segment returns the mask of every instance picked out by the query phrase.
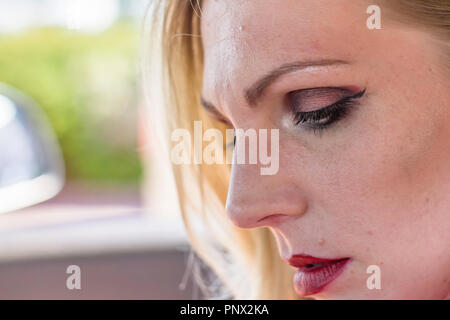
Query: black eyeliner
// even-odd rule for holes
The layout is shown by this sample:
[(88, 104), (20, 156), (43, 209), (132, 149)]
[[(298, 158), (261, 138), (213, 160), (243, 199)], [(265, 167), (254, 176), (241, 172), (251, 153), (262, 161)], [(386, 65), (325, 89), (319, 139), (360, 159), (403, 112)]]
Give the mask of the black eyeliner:
[[(367, 89), (364, 89), (359, 92), (353, 95), (345, 97), (330, 105), (317, 110), (305, 112), (299, 112), (295, 113), (294, 119), (295, 125), (300, 125), (305, 128), (314, 130), (314, 132), (317, 130), (322, 130), (328, 128), (332, 124), (338, 121), (346, 116), (350, 108), (355, 105), (354, 100), (362, 97), (365, 93)], [(310, 124), (307, 122), (317, 122), (327, 120), (325, 124)]]

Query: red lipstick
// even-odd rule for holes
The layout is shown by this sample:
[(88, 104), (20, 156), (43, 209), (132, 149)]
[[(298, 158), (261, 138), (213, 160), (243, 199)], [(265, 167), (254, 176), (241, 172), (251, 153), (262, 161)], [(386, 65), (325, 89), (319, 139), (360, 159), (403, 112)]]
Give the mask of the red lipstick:
[(350, 260), (350, 258), (327, 259), (314, 257), (306, 255), (293, 255), (287, 262), (298, 269), (294, 276), (294, 286), (297, 293), (302, 296), (312, 295), (320, 292), (330, 283), (338, 277), (343, 271), (345, 266)]

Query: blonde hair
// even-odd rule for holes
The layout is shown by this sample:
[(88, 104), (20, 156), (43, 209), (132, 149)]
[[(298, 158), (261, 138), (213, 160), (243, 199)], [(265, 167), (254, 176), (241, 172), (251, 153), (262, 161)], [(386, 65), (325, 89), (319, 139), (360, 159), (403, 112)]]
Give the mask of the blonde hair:
[[(173, 167), (182, 217), (192, 245), (198, 255), (214, 272), (221, 281), (200, 282), (202, 288), (213, 298), (254, 299), (299, 299), (293, 288), (292, 281), (294, 270), (280, 259), (275, 239), (268, 228), (240, 229), (231, 223), (224, 211), (230, 174), (230, 165), (205, 165), (194, 164)], [(151, 41), (144, 46), (144, 84), (149, 96), (154, 115), (168, 119), (161, 128), (168, 147), (172, 130), (179, 128), (185, 128), (192, 131), (193, 120), (202, 120), (204, 128), (219, 128), (223, 132), (226, 128), (223, 124), (210, 119), (200, 106), (200, 93), (202, 84), (203, 54), (200, 32), (201, 0), (153, 0), (146, 19), (149, 32), (145, 37)], [(450, 37), (450, 5), (448, 0), (389, 0), (386, 4), (408, 22), (414, 23), (418, 21), (424, 26), (431, 28), (446, 45)]]

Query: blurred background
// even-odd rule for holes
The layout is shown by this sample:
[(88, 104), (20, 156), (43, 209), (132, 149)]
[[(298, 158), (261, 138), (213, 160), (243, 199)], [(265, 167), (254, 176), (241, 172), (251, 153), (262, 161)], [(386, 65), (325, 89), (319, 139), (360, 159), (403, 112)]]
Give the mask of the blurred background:
[[(188, 271), (192, 256), (178, 212), (172, 178), (167, 159), (159, 155), (160, 145), (152, 133), (146, 115), (140, 83), (140, 52), (143, 20), (149, 0), (0, 0), (0, 299), (195, 299), (201, 297)], [(68, 290), (66, 285), (68, 265), (78, 265), (81, 270), (81, 290)]]

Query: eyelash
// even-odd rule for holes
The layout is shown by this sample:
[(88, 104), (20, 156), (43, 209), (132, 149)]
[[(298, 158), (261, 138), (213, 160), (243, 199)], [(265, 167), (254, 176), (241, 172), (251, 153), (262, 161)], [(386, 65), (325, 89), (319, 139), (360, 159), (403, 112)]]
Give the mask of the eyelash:
[(230, 148), (234, 148), (236, 144), (236, 136), (234, 136), (233, 141), (227, 144), (225, 148), (227, 149)]
[[(360, 98), (364, 95), (366, 90), (365, 89), (352, 96), (346, 97), (330, 105), (320, 109), (312, 111), (304, 112), (296, 112), (294, 116), (294, 121), (295, 125), (300, 126), (300, 125), (307, 129), (315, 130), (323, 130), (328, 128), (332, 124), (342, 119), (347, 115), (351, 108), (355, 106), (356, 103), (355, 100)], [(295, 108), (293, 105), (292, 107), (294, 110)]]

